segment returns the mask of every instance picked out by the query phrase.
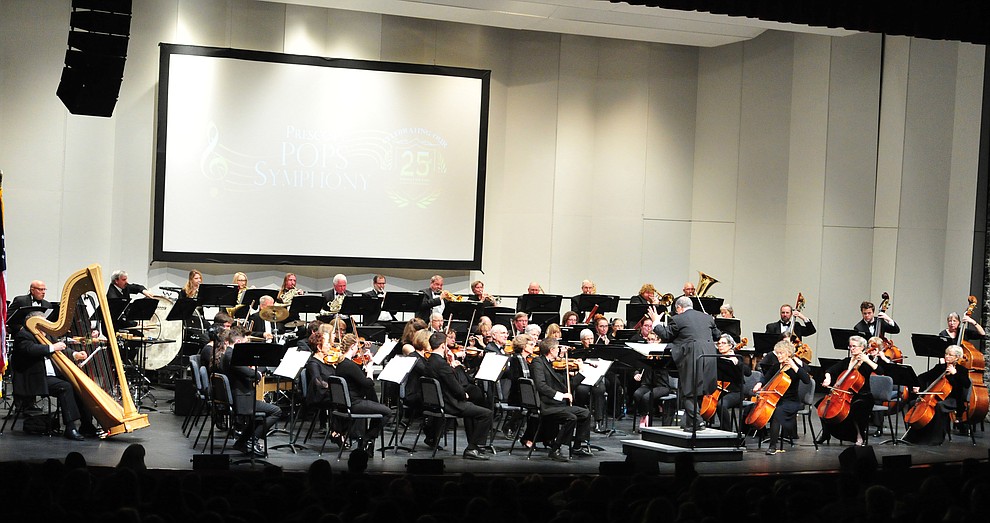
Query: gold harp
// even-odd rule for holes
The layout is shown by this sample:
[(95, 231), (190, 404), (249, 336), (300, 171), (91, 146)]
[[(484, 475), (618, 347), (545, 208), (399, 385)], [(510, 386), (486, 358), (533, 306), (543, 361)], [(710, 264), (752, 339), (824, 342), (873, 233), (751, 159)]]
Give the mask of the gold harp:
[(63, 288), (57, 322), (52, 323), (39, 316), (28, 318), (26, 328), (42, 343), (51, 345), (48, 335), (56, 337), (65, 336), (73, 326), (77, 302), (83, 294), (93, 291), (98, 299), (101, 319), (107, 339), (107, 349), (112, 357), (116, 381), (115, 386), (119, 385), (119, 403), (110, 393), (99, 386), (62, 352), (52, 353), (52, 362), (72, 385), (80, 400), (109, 436), (133, 431), (149, 425), (148, 416), (138, 412), (130, 394), (118, 348), (113, 323), (108, 313), (109, 307), (105, 294), (100, 265), (95, 264), (71, 274)]

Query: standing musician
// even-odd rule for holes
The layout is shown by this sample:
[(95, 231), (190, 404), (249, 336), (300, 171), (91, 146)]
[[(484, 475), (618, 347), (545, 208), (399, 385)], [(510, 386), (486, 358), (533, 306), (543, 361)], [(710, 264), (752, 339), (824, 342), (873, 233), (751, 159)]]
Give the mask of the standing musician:
[(571, 445), (571, 454), (590, 457), (592, 453), (587, 444), (590, 439), (591, 417), (588, 409), (573, 405), (573, 396), (571, 392), (576, 379), (579, 384), (580, 378), (570, 376), (568, 369), (556, 370), (552, 363), (556, 361), (563, 361), (562, 351), (566, 350), (554, 341), (546, 343), (547, 347), (541, 346), (541, 354), (529, 365), (535, 387), (542, 403), (542, 414), (544, 419), (559, 426), (558, 433), (550, 446), (549, 459), (556, 461), (569, 461), (569, 457), (562, 455), (561, 448), (565, 443)]
[(657, 324), (657, 314), (651, 310), (649, 314), (654, 323), (654, 330), (660, 338), (670, 343), (670, 351), (677, 368), (679, 379), (679, 394), (685, 411), (682, 427), (685, 431), (703, 430), (705, 426), (699, 415), (698, 409), (700, 397), (714, 392), (716, 385), (716, 362), (710, 357), (702, 356), (717, 354), (713, 341), (721, 335), (712, 316), (693, 309), (693, 305), (689, 297), (680, 297), (674, 302), (676, 316), (669, 319), (667, 324)]
[(486, 445), (488, 436), (491, 430), (492, 420), (492, 410), (475, 404), (469, 401), (469, 395), (460, 384), (447, 358), (448, 352), (446, 337), (443, 333), (434, 333), (429, 340), (433, 355), (426, 361), (435, 378), (439, 381), (444, 400), (445, 411), (453, 415), (464, 418), (464, 427), (468, 444), (462, 456), (466, 459), (475, 460), (489, 460), (488, 456), (482, 453), (482, 448)]
[(850, 355), (836, 363), (826, 370), (822, 384), (827, 389), (844, 371), (849, 370), (857, 371), (864, 379), (864, 385), (852, 396), (849, 415), (843, 421), (835, 421), (822, 419), (822, 431), (817, 440), (819, 444), (824, 443), (833, 435), (843, 441), (855, 441), (856, 446), (863, 446), (865, 433), (869, 426), (869, 421), (872, 410), (873, 400), (870, 388), (870, 376), (874, 373), (883, 374), (879, 363), (870, 358), (867, 352), (867, 340), (859, 336), (853, 336), (849, 338), (848, 347)]
[(137, 294), (141, 294), (148, 298), (152, 298), (155, 296), (143, 286), (138, 284), (128, 282), (128, 274), (122, 270), (115, 270), (111, 275), (111, 283), (108, 288), (106, 295), (108, 300), (119, 299), (130, 301), (131, 295)]
[(435, 312), (442, 314), (444, 309), (444, 305), (443, 300), (450, 297), (450, 293), (443, 290), (444, 281), (443, 276), (435, 275), (431, 277), (429, 287), (420, 291), (423, 295), (423, 299), (419, 310), (417, 311), (416, 316), (425, 320), (429, 319), (431, 313)]
[(488, 305), (495, 305), (496, 301), (494, 297), (485, 292), (485, 285), (483, 281), (479, 280), (476, 280), (471, 283), (470, 287), (473, 293), (467, 296), (468, 301), (479, 301), (484, 302)]
[(199, 288), (203, 280), (202, 273), (198, 270), (194, 269), (189, 272), (187, 281), (178, 294), (179, 299), (186, 298), (194, 299), (198, 297)]
[(781, 334), (792, 333), (799, 337), (814, 335), (817, 331), (811, 320), (804, 315), (801, 311), (794, 310), (792, 306), (788, 304), (782, 304), (779, 310), (780, 321), (767, 323), (765, 333), (770, 334)]
[(750, 368), (739, 355), (735, 355), (735, 341), (730, 334), (722, 333), (716, 343), (716, 348), (721, 357), (717, 358), (717, 380), (727, 384), (725, 390), (721, 393), (716, 408), (720, 428), (724, 430), (731, 426), (731, 409), (742, 405), (742, 389), (745, 377), (752, 373)]
[[(811, 377), (803, 361), (795, 357), (795, 347), (787, 338), (778, 342), (774, 347), (772, 353), (768, 354), (760, 363), (761, 370), (768, 381), (775, 375), (778, 370), (785, 373), (791, 377), (791, 383), (778, 402), (769, 422), (769, 441), (766, 455), (772, 455), (778, 452), (777, 448), (779, 439), (786, 429), (786, 434), (797, 434), (796, 415), (801, 409), (803, 404), (798, 394), (799, 383), (811, 384)], [(763, 388), (764, 382), (758, 382), (753, 389), (756, 393)], [(783, 452), (782, 447), (779, 452)]]
[(228, 378), (234, 400), (234, 411), (237, 416), (251, 418), (257, 413), (262, 413), (265, 417), (263, 422), (255, 426), (253, 434), (247, 430), (248, 425), (242, 425), (241, 434), (235, 442), (233, 448), (242, 452), (264, 457), (266, 450), (261, 443), (264, 436), (275, 424), (281, 415), (279, 406), (255, 399), (255, 384), (260, 377), (255, 367), (245, 366), (232, 366), (233, 347), (246, 340), (247, 334), (241, 327), (235, 326), (229, 330), (229, 343), (218, 347), (219, 365), (214, 367)]
[(956, 312), (951, 312), (947, 317), (947, 327), (938, 334), (942, 338), (950, 340), (958, 340), (961, 323), (966, 323), (965, 331), (968, 333), (978, 334), (981, 338), (987, 335), (984, 329), (975, 319), (968, 315), (961, 316)]
[(934, 414), (930, 422), (922, 428), (911, 427), (904, 435), (903, 439), (911, 443), (920, 444), (939, 445), (944, 441), (945, 435), (949, 427), (949, 413), (956, 411), (957, 419), (965, 405), (972, 382), (966, 369), (958, 364), (963, 355), (963, 349), (957, 345), (951, 345), (946, 348), (944, 355), (944, 362), (936, 365), (918, 376), (919, 386), (912, 387), (912, 393), (917, 394), (944, 376), (951, 387), (951, 391), (945, 399), (936, 403)]
[(883, 334), (896, 334), (900, 332), (900, 328), (893, 319), (884, 312), (875, 312), (875, 305), (869, 301), (863, 301), (860, 306), (862, 318), (853, 328), (860, 336), (867, 339), (875, 335), (879, 335), (878, 330), (880, 320), (885, 323), (882, 328)]

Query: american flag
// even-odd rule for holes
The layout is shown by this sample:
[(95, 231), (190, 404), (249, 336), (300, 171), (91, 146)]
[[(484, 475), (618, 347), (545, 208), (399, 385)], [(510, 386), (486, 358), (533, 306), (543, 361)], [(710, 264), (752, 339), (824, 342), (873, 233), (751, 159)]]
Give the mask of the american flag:
[[(2, 179), (2, 171), (0, 171), (0, 345), (0, 377), (0, 383), (2, 383), (2, 377), (7, 365), (6, 356), (6, 342), (7, 330), (6, 326), (7, 310), (6, 265), (5, 242), (3, 219), (3, 202)], [(0, 395), (2, 395), (2, 388), (0, 388)]]

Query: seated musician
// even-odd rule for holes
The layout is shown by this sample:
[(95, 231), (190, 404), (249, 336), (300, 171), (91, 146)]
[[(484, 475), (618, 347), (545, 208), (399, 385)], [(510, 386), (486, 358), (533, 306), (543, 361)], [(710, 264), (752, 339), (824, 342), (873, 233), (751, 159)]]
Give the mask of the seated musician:
[(333, 288), (323, 293), (324, 300), (329, 303), (355, 294), (347, 289), (347, 279), (345, 275), (341, 274), (337, 274), (332, 278)]
[(312, 320), (304, 327), (300, 327), (300, 333), (296, 346), (298, 350), (305, 350), (310, 352), (314, 352), (314, 348), (310, 345), (309, 340), (312, 335), (319, 330), (323, 323), (318, 320)]
[[(639, 417), (639, 427), (646, 427), (651, 425), (650, 420), (656, 408), (660, 408), (663, 415), (663, 420), (662, 424), (666, 425), (673, 422), (673, 412), (665, 412), (660, 404), (659, 399), (670, 394), (673, 390), (669, 381), (669, 374), (665, 368), (647, 365), (633, 374), (633, 380), (640, 385), (633, 391), (633, 397)], [(645, 343), (659, 343), (659, 335), (652, 331), (652, 321), (647, 319), (642, 323), (650, 325), (651, 331), (646, 334)]]
[(536, 324), (530, 323), (526, 327), (523, 333), (524, 334), (532, 338), (535, 342), (541, 339), (542, 330), (540, 326)]
[(796, 420), (796, 414), (802, 408), (803, 404), (798, 394), (799, 383), (811, 383), (811, 377), (803, 361), (795, 356), (795, 346), (787, 339), (776, 342), (772, 352), (762, 359), (760, 363), (760, 368), (765, 377), (763, 382), (759, 382), (754, 385), (754, 392), (760, 391), (764, 385), (770, 382), (778, 371), (785, 373), (792, 378), (790, 385), (779, 399), (769, 422), (769, 440), (766, 454), (771, 455), (784, 451), (776, 449), (781, 435), (795, 435), (797, 431)]
[(484, 302), (489, 305), (495, 305), (496, 301), (494, 297), (485, 292), (485, 285), (483, 281), (479, 280), (472, 281), (470, 286), (472, 293), (466, 298), (471, 301), (479, 301)]
[(443, 290), (444, 281), (443, 277), (439, 275), (435, 275), (431, 277), (429, 287), (419, 292), (424, 296), (420, 307), (415, 316), (427, 320), (432, 312), (436, 312), (442, 314), (445, 306), (443, 302), (444, 298), (451, 298), (450, 293)]
[(430, 346), (433, 354), (427, 361), (427, 365), (440, 384), (444, 400), (445, 412), (460, 417), (464, 417), (464, 429), (468, 443), (463, 455), (464, 459), (479, 460), (489, 460), (488, 456), (483, 453), (492, 425), (492, 410), (475, 404), (469, 401), (469, 394), (461, 385), (454, 373), (454, 369), (448, 361), (448, 351), (446, 337), (443, 333), (434, 333), (430, 338)]
[[(227, 342), (222, 345), (223, 349), (217, 348), (218, 364), (214, 367), (217, 371), (226, 375), (229, 381), (234, 401), (234, 412), (240, 418), (241, 434), (235, 442), (233, 448), (242, 452), (259, 456), (267, 455), (262, 443), (264, 436), (278, 420), (282, 413), (278, 406), (255, 399), (255, 386), (261, 375), (253, 366), (232, 366), (232, 357), (236, 344), (243, 343), (247, 340), (247, 331), (238, 325), (229, 329)], [(256, 412), (264, 415), (263, 422), (255, 424), (253, 433), (248, 430)]]
[[(502, 395), (510, 405), (519, 405), (521, 399), (518, 384), (518, 378), (530, 378), (529, 362), (532, 358), (536, 347), (536, 339), (526, 334), (521, 334), (512, 339), (512, 350), (499, 383), (502, 391)], [(503, 423), (502, 430), (507, 439), (513, 438), (521, 421), (519, 417), (511, 414)]]
[[(580, 383), (580, 379), (574, 390), (575, 399), (574, 404), (585, 407), (590, 409), (593, 415), (594, 421), (594, 431), (597, 433), (605, 433), (603, 419), (604, 421), (606, 386), (603, 379), (599, 379), (593, 386)], [(581, 345), (579, 348), (583, 350), (591, 350), (592, 345), (595, 344), (595, 336), (590, 329), (583, 329), (580, 334), (580, 339)], [(603, 316), (600, 318), (607, 332), (607, 321)], [(597, 327), (599, 322), (595, 322)]]
[(555, 323), (551, 323), (546, 329), (545, 338), (553, 338), (559, 340), (563, 338), (561, 329), (559, 325)]
[(284, 332), (284, 324), (265, 320), (261, 316), (261, 311), (266, 309), (266, 307), (271, 307), (275, 305), (275, 300), (270, 296), (264, 295), (259, 298), (259, 311), (253, 314), (248, 317), (248, 325), (252, 336), (260, 337), (269, 342), (273, 340), (275, 336)]
[[(408, 355), (417, 359), (403, 382), (402, 391), (403, 405), (409, 411), (410, 417), (420, 416), (423, 406), (423, 398), (421, 384), (419, 378), (424, 376), (434, 377), (433, 371), (429, 369), (428, 358), (432, 356), (430, 344), (430, 333), (425, 327), (414, 331), (411, 335), (410, 346), (412, 350)], [(431, 447), (435, 444), (431, 428), (433, 419), (427, 418), (423, 420), (424, 426), (424, 431), (427, 435), (426, 444)], [(419, 318), (415, 318), (411, 321), (423, 322)]]
[[(344, 335), (341, 343), (344, 359), (335, 365), (336, 375), (342, 377), (347, 383), (351, 401), (351, 411), (356, 414), (381, 414), (386, 417), (391, 413), (390, 408), (378, 402), (373, 379), (369, 376), (370, 370), (365, 370), (352, 360), (362, 346), (355, 334), (349, 333)], [(365, 449), (369, 454), (373, 453), (376, 438), (384, 426), (381, 421), (373, 420), (364, 435), (364, 425), (356, 424), (352, 431), (352, 436), (361, 437), (365, 444)]]
[(529, 323), (529, 315), (525, 312), (516, 312), (513, 318), (512, 325), (512, 335), (514, 336), (525, 333), (525, 330)]
[[(307, 405), (321, 407), (321, 411), (332, 406), (330, 399), (328, 377), (336, 375), (334, 364), (344, 357), (338, 346), (329, 343), (324, 343), (324, 334), (329, 338), (329, 327), (325, 326), (312, 331), (306, 344), (314, 349), (313, 355), (307, 362), (305, 367), (308, 379), (308, 388), (305, 399)], [(331, 429), (329, 439), (339, 445), (343, 444), (340, 434), (335, 430)], [(321, 412), (321, 426), (326, 424), (325, 414)]]
[(597, 290), (595, 283), (590, 280), (583, 280), (581, 283), (581, 294), (576, 295), (571, 298), (571, 310), (576, 311), (582, 311), (582, 299), (584, 295), (591, 294), (595, 294)]
[(615, 339), (617, 335), (617, 331), (625, 329), (625, 321), (621, 318), (617, 317), (612, 319), (609, 329), (609, 336), (611, 339)]
[(399, 342), (401, 346), (401, 351), (403, 355), (409, 355), (416, 351), (421, 349), (413, 344), (414, 338), (418, 331), (425, 330), (429, 327), (423, 319), (415, 317), (406, 322)]
[[(875, 312), (875, 305), (869, 301), (863, 301), (860, 306), (862, 318), (853, 328), (860, 336), (867, 339), (873, 336), (881, 336), (881, 329), (883, 334), (896, 334), (900, 332), (900, 328), (892, 318), (884, 312)], [(883, 322), (882, 326), (880, 322)]]
[(121, 299), (129, 301), (132, 295), (141, 294), (147, 298), (152, 298), (155, 296), (143, 286), (138, 284), (128, 282), (128, 275), (126, 271), (120, 270), (115, 270), (111, 275), (111, 283), (108, 288), (106, 295), (108, 299)]
[(569, 461), (568, 457), (562, 454), (561, 447), (566, 444), (571, 446), (571, 454), (590, 457), (592, 453), (588, 445), (591, 429), (591, 416), (588, 409), (573, 405), (573, 395), (570, 391), (580, 381), (580, 377), (570, 375), (567, 369), (556, 370), (552, 363), (563, 359), (562, 353), (564, 349), (554, 340), (545, 340), (546, 344), (541, 346), (541, 354), (531, 362), (530, 370), (535, 387), (542, 403), (542, 414), (545, 420), (558, 425), (560, 429), (550, 446), (549, 459), (557, 461)]
[(201, 348), (198, 353), (200, 358), (200, 365), (207, 367), (208, 374), (212, 373), (214, 369), (213, 364), (214, 351), (216, 346), (223, 342), (223, 337), (227, 335), (227, 331), (234, 324), (234, 320), (226, 313), (220, 312), (215, 315), (213, 322), (213, 326), (209, 329), (210, 341)]
[(498, 324), (500, 325), (493, 325), (491, 331), (492, 340), (485, 346), (485, 350), (489, 352), (494, 352), (498, 354), (506, 354), (505, 348), (508, 340), (508, 331), (505, 326)]
[[(31, 402), (27, 399), (36, 396), (53, 396), (58, 402), (65, 427), (64, 437), (71, 440), (83, 440), (85, 436), (97, 436), (97, 431), (93, 423), (91, 415), (79, 399), (72, 385), (64, 377), (60, 369), (52, 361), (51, 356), (56, 352), (61, 352), (71, 360), (77, 362), (87, 358), (87, 352), (74, 350), (64, 342), (60, 341), (51, 344), (39, 343), (34, 334), (26, 327), (22, 327), (15, 335), (10, 365), (13, 382), (13, 395), (24, 404)], [(27, 314), (25, 319), (43, 315), (43, 311), (32, 311)]]
[(735, 319), (733, 307), (729, 303), (724, 303), (720, 308), (719, 317), (729, 319)]
[(918, 394), (924, 391), (934, 383), (944, 377), (951, 387), (951, 391), (945, 399), (937, 402), (931, 420), (923, 427), (911, 426), (902, 438), (910, 443), (921, 444), (938, 445), (942, 443), (949, 428), (949, 416), (950, 412), (956, 412), (958, 417), (965, 404), (972, 382), (966, 368), (958, 363), (963, 356), (963, 349), (956, 345), (951, 345), (945, 349), (944, 362), (936, 365), (918, 376), (919, 386), (912, 387), (912, 393)]
[(867, 340), (859, 336), (851, 336), (848, 343), (849, 355), (836, 363), (826, 370), (821, 384), (827, 389), (837, 380), (844, 371), (851, 370), (858, 372), (864, 378), (864, 383), (858, 392), (854, 394), (851, 401), (849, 414), (841, 421), (822, 419), (822, 432), (818, 438), (818, 444), (826, 441), (833, 435), (838, 439), (844, 441), (855, 441), (856, 445), (861, 446), (865, 444), (865, 433), (869, 426), (869, 421), (873, 404), (873, 399), (870, 389), (870, 376), (875, 372), (882, 374), (879, 363), (870, 358), (867, 353)]
[(527, 290), (527, 294), (543, 294), (544, 292), (542, 288), (539, 283), (534, 281), (529, 283)]
[(651, 332), (653, 332), (653, 321), (647, 316), (642, 319), (636, 326), (636, 332), (630, 337), (629, 341), (636, 343), (646, 343), (648, 337)]
[(579, 323), (579, 316), (577, 312), (573, 311), (566, 311), (562, 316), (561, 321), (561, 325), (567, 327), (575, 325)]
[(721, 356), (717, 361), (717, 380), (727, 384), (724, 391), (720, 395), (716, 409), (720, 428), (727, 429), (730, 425), (731, 409), (742, 405), (742, 389), (745, 377), (752, 373), (750, 368), (739, 355), (735, 354), (735, 341), (731, 335), (723, 333), (716, 343), (716, 348)]
[(613, 339), (611, 334), (609, 331), (609, 321), (604, 315), (595, 315), (593, 322), (595, 331), (594, 334), (594, 345), (600, 345), (609, 344)]
[(239, 272), (235, 272), (232, 278), (232, 283), (238, 287), (237, 301), (238, 305), (242, 299), (244, 294), (248, 288), (248, 283), (249, 281), (246, 273), (238, 271)]
[(428, 329), (430, 334), (437, 332), (443, 332), (444, 328), (444, 319), (442, 314), (434, 312), (430, 314), (429, 321), (429, 325)]
[(199, 271), (194, 269), (189, 271), (187, 281), (179, 291), (178, 296), (180, 299), (185, 298), (189, 298), (194, 299), (198, 297), (199, 288), (202, 283), (202, 273)]
[(473, 403), (483, 406), (487, 405), (483, 390), (475, 384), (473, 377), (477, 370), (481, 360), (477, 354), (468, 354), (464, 346), (457, 344), (456, 333), (452, 328), (447, 328), (445, 332), (446, 345), (448, 350), (448, 361), (453, 369), (460, 384), (468, 394), (468, 399)]
[(792, 306), (788, 304), (782, 304), (779, 310), (779, 321), (767, 323), (765, 333), (770, 334), (777, 334), (792, 333), (797, 336), (801, 337), (814, 335), (817, 331), (811, 320), (806, 317), (801, 311), (794, 310)]
[(962, 322), (966, 324), (965, 329), (967, 336), (973, 336), (977, 335), (981, 337), (985, 337), (986, 333), (982, 325), (970, 316), (966, 315), (961, 316), (956, 312), (951, 312), (947, 317), (947, 327), (938, 334), (940, 337), (945, 339), (959, 341), (959, 333)]
[(288, 306), (296, 295), (300, 295), (305, 294), (303, 290), (297, 287), (297, 276), (293, 273), (286, 273), (275, 300), (277, 303)]

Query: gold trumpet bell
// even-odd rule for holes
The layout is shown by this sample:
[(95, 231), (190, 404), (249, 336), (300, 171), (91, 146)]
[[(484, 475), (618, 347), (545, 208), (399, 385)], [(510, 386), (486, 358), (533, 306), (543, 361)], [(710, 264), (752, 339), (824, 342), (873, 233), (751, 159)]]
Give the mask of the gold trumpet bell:
[(696, 287), (696, 295), (700, 297), (713, 297), (707, 293), (711, 286), (719, 282), (717, 279), (699, 270), (699, 281)]

